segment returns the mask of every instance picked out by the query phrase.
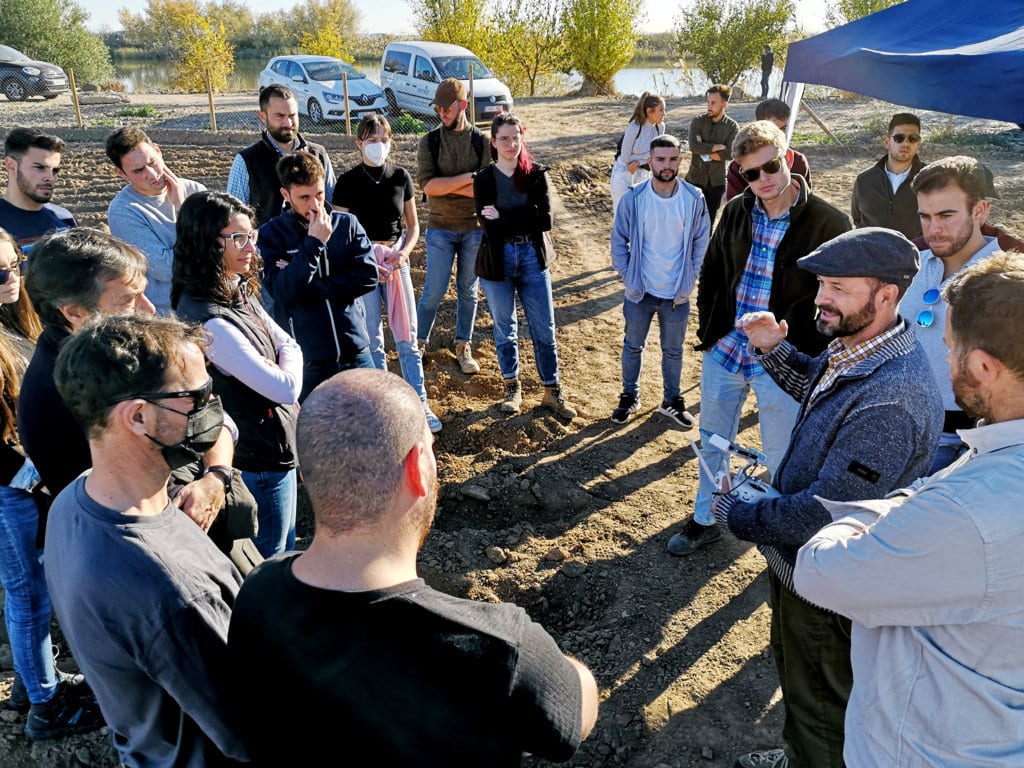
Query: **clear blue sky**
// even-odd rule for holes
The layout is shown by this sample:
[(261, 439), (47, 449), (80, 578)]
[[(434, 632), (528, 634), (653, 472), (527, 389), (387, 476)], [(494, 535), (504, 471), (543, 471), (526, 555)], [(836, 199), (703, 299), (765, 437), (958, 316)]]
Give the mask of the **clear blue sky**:
[[(362, 14), (362, 26), (360, 31), (364, 33), (385, 32), (398, 35), (412, 34), (413, 30), (409, 18), (409, 7), (406, 0), (353, 0)], [(97, 31), (120, 29), (117, 14), (119, 9), (126, 8), (136, 13), (142, 11), (147, 5), (146, 0), (75, 0), (78, 4), (91, 14), (90, 28)], [(673, 27), (682, 4), (676, 0), (644, 0), (647, 18), (643, 28), (648, 31), (667, 31)], [(815, 32), (824, 29), (824, 14), (825, 0), (795, 0), (798, 20), (806, 32)], [(288, 7), (295, 4), (294, 0), (247, 0), (247, 5), (256, 13), (266, 12)]]

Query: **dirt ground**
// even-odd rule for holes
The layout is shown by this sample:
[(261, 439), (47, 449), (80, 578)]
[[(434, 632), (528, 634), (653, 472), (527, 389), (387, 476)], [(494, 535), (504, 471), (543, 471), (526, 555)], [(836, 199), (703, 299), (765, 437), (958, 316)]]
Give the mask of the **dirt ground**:
[[(607, 187), (615, 140), (628, 121), (633, 99), (545, 98), (517, 102), (534, 155), (550, 167), (556, 197), (554, 239), (559, 257), (552, 270), (563, 386), (580, 417), (567, 424), (538, 408), (541, 392), (529, 344), (522, 345), (525, 410), (508, 418), (496, 408), (502, 390), (485, 302), (481, 299), (476, 328), (477, 355), (483, 370), (473, 378), (460, 373), (453, 354), (454, 292), (445, 303), (424, 361), (431, 404), (446, 424), (436, 443), (441, 485), (437, 522), (421, 553), (420, 571), (437, 588), (479, 600), (516, 602), (553, 633), (563, 650), (582, 659), (594, 672), (602, 689), (599, 725), (569, 765), (650, 768), (731, 765), (736, 754), (780, 744), (782, 706), (769, 646), (764, 561), (754, 548), (729, 536), (683, 560), (668, 555), (664, 544), (690, 512), (699, 470), (688, 440), (697, 438), (656, 413), (661, 391), (657, 333), (652, 333), (641, 385), (642, 410), (628, 425), (615, 425), (608, 418), (620, 392), (621, 284), (609, 261), (610, 200)], [(87, 130), (75, 129), (68, 99), (0, 105), (3, 124), (46, 125), (68, 139), (62, 185), (54, 200), (72, 210), (83, 225), (102, 226), (108, 201), (120, 187), (103, 154), (102, 142), (117, 121), (113, 107), (86, 107)], [(883, 125), (896, 107), (878, 101), (813, 101), (814, 110), (845, 141), (842, 147), (825, 142), (821, 129), (801, 113), (793, 145), (810, 158), (815, 192), (847, 211), (854, 176), (880, 156)], [(972, 154), (990, 165), (1000, 194), (990, 218), (1018, 234), (1024, 232), (1024, 135), (1012, 125), (920, 112), (925, 128), (921, 155), (927, 160), (953, 154)], [(132, 120), (146, 126), (176, 173), (222, 189), (234, 153), (252, 140), (253, 131), (213, 134), (182, 131), (205, 106), (197, 97), (135, 96), (135, 104), (152, 103), (162, 117)], [(3, 711), (0, 716), (0, 767), (118, 765), (105, 733), (31, 745), (22, 738), (24, 718)], [(693, 414), (700, 416), (700, 358), (689, 349), (696, 327), (691, 315), (682, 391)], [(667, 130), (684, 138), (690, 119), (702, 111), (699, 98), (669, 100)], [(357, 162), (355, 147), (347, 136), (322, 136), (339, 171)], [(252, 96), (222, 98), (222, 108), (251, 122)], [(757, 445), (756, 416), (748, 402), (739, 442)], [(415, 138), (400, 137), (394, 161), (414, 167)], [(753, 101), (734, 101), (728, 112), (742, 123), (753, 119)], [(9, 649), (0, 648), (0, 699), (11, 679)], [(414, 283), (423, 282), (422, 245), (414, 262)], [(308, 542), (311, 521), (302, 509), (299, 534)], [(274, 675), (273, 663), (253, 674)], [(547, 764), (527, 757), (526, 766)]]

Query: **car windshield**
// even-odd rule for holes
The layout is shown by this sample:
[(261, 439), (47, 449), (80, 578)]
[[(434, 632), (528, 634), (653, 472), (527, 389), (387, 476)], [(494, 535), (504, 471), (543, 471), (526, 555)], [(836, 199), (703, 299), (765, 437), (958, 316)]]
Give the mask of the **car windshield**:
[(10, 62), (25, 61), (29, 58), (24, 54), (17, 50), (8, 46), (0, 45), (0, 61)]
[(494, 74), (482, 61), (475, 57), (459, 56), (457, 57), (435, 57), (434, 60), (442, 78), (453, 77), (460, 80), (468, 80), (472, 69), (473, 78), (493, 78)]
[(311, 79), (318, 81), (334, 81), (341, 80), (344, 74), (350, 80), (363, 79), (367, 76), (346, 63), (339, 61), (324, 61), (308, 62), (304, 65)]

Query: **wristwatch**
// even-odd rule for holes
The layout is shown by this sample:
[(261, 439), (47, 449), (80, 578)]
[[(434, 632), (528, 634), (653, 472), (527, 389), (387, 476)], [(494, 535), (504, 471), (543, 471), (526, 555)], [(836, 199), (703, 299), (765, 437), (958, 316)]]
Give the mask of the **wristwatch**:
[(233, 476), (233, 472), (231, 467), (224, 465), (211, 465), (206, 468), (204, 475), (213, 474), (217, 476), (224, 484), (225, 492), (230, 489)]

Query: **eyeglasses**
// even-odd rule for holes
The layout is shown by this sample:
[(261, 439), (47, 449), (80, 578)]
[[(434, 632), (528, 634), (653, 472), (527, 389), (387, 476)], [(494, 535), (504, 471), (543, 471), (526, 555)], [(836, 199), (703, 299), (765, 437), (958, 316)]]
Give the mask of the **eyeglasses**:
[(258, 230), (255, 229), (247, 233), (245, 232), (238, 232), (227, 234), (218, 234), (219, 238), (230, 240), (237, 250), (241, 250), (249, 243), (256, 247), (259, 234)]
[(779, 156), (757, 167), (740, 171), (740, 176), (749, 183), (753, 182), (760, 178), (761, 173), (772, 174), (779, 172), (784, 161), (783, 157)]
[[(208, 405), (212, 396), (213, 380), (209, 379), (201, 388), (186, 391), (166, 392), (138, 393), (120, 399), (115, 402), (139, 399), (149, 402), (158, 407), (183, 415), (188, 415), (202, 409)], [(155, 401), (179, 398), (189, 398), (192, 402), (192, 409), (186, 413), (161, 405)]]
[(940, 292), (938, 288), (931, 288), (923, 294), (923, 299), (926, 305), (926, 309), (922, 310), (918, 315), (916, 321), (919, 326), (925, 328), (932, 326), (935, 321), (935, 314), (931, 307), (937, 303), (941, 297)]
[(21, 259), (14, 265), (8, 268), (0, 269), (0, 285), (5, 285), (8, 281), (12, 273), (16, 273), (20, 276), (24, 274), (26, 262), (26, 260)]
[(892, 140), (900, 144), (906, 141), (912, 144), (918, 144), (921, 140), (921, 136), (917, 134), (909, 135), (897, 133), (891, 136)]

